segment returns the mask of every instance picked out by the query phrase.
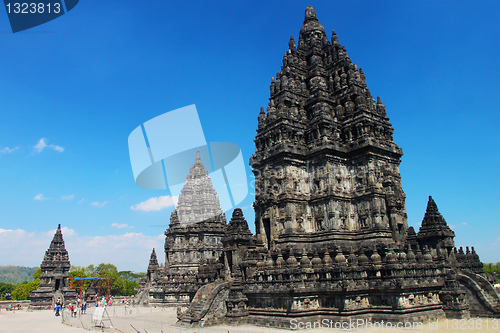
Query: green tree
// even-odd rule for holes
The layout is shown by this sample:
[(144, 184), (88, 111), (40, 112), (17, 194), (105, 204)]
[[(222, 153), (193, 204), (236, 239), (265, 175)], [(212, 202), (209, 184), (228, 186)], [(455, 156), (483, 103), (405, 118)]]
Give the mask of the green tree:
[(118, 273), (117, 267), (113, 265), (108, 263), (109, 264), (100, 263), (95, 269), (96, 272), (99, 273), (103, 272), (114, 273)]
[[(71, 280), (72, 279), (80, 277), (86, 277), (93, 276), (86, 273), (89, 271), (87, 269), (87, 267), (79, 266), (71, 266), (71, 268), (69, 272), (69, 276)], [(90, 285), (91, 285), (92, 281), (90, 280), (84, 280), (82, 281), (74, 280), (73, 284), (73, 288), (77, 289), (79, 291), (80, 286), (82, 283), (83, 287), (83, 289), (85, 292)]]
[(139, 282), (140, 278), (146, 273), (135, 273), (131, 271), (122, 271), (118, 272), (118, 274), (119, 277), (124, 279), (128, 281), (135, 282)]
[(16, 288), (12, 291), (11, 296), (12, 294), (12, 299), (17, 300), (26, 300), (30, 299), (30, 293), (38, 288), (40, 280), (41, 279), (35, 279), (35, 281), (24, 281), (20, 284), (16, 286)]
[[(107, 263), (102, 263), (96, 266), (90, 265), (86, 267), (76, 266), (72, 266), (69, 274), (71, 278), (80, 277), (96, 277), (107, 278), (107, 280), (101, 281), (101, 293), (105, 294), (109, 282), (110, 294), (114, 296), (130, 296), (135, 294), (135, 289), (139, 286), (138, 282), (143, 274), (138, 273), (134, 273), (130, 271), (119, 271), (115, 265)], [(86, 280), (83, 284), (85, 290), (93, 283), (98, 282), (95, 280)], [(75, 287), (81, 285), (75, 283)]]
[(16, 285), (11, 283), (0, 282), (0, 300), (4, 300), (4, 295), (7, 293), (12, 293), (12, 292), (16, 287)]
[(36, 279), (40, 279), (41, 275), (41, 267), (40, 267), (33, 273), (33, 277), (36, 281)]
[(40, 281), (41, 272), (41, 268), (38, 268), (33, 274), (34, 281), (24, 281), (20, 283), (22, 284), (17, 285), (15, 289), (12, 291), (11, 296), (12, 294), (12, 299), (17, 300), (26, 300), (30, 299), (30, 293), (35, 290), (38, 289)]
[(495, 263), (497, 264), (489, 263), (484, 263), (483, 266), (485, 273), (490, 274), (495, 272), (500, 273), (500, 262)]

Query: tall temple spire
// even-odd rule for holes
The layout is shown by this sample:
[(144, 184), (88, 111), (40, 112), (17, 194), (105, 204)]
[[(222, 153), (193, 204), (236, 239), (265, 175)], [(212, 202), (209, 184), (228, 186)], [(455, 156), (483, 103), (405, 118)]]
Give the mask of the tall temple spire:
[(54, 235), (49, 247), (46, 252), (44, 258), (42, 265), (44, 263), (48, 265), (52, 265), (57, 262), (64, 266), (70, 267), (68, 252), (67, 252), (63, 238), (61, 227), (60, 223)]
[[(175, 216), (176, 214), (181, 225), (191, 224), (205, 221), (220, 215), (223, 213), (221, 209), (219, 200), (210, 178), (201, 160), (200, 153), (201, 152), (197, 151), (195, 161), (190, 170), (183, 188), (179, 197)], [(171, 219), (171, 223), (176, 221)]]
[[(261, 232), (269, 247), (282, 235), (290, 231), (305, 231), (311, 233), (333, 231), (380, 230), (399, 244), (406, 236), (407, 222), (403, 192), (398, 168), (403, 150), (393, 141), (393, 129), (386, 115), (385, 106), (373, 98), (366, 84), (365, 74), (348, 57), (345, 47), (340, 44), (334, 30), (330, 43), (313, 7), (307, 7), (295, 51), (291, 39), (280, 70), (270, 85), (270, 95), (267, 113), (259, 112), (257, 134), (255, 140), (256, 150), (250, 161), (256, 175), (256, 230)], [(343, 176), (354, 172), (365, 176), (348, 178)], [(354, 245), (346, 242), (346, 249)], [(281, 200), (279, 205), (274, 204), (276, 200)], [(333, 156), (344, 156), (340, 160)], [(277, 194), (274, 188), (281, 189)]]

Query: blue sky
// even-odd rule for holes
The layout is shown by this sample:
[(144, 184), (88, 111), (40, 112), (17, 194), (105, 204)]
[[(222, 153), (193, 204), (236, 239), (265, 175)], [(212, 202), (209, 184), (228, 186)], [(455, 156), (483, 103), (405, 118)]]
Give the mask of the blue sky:
[[(145, 271), (152, 246), (162, 253), (163, 237), (173, 206), (151, 212), (139, 208), (168, 206), (168, 199), (150, 199), (169, 195), (167, 191), (143, 189), (135, 185), (128, 154), (127, 139), (131, 131), (144, 122), (166, 112), (195, 103), (207, 141), (233, 142), (241, 146), (249, 179), (252, 172), (247, 162), (254, 150), (254, 139), (259, 108), (268, 104), (270, 80), (280, 68), (290, 35), (297, 39), (307, 5), (313, 5), (328, 35), (335, 29), (353, 62), (363, 69), (372, 95), (381, 97), (394, 128), (394, 139), (403, 149), (401, 171), (409, 224), (418, 228), (424, 214), (428, 197), (432, 195), (446, 220), (456, 233), (455, 244), (475, 246), (483, 261), (500, 261), (500, 194), (499, 150), (500, 134), (500, 1), (210, 1), (82, 1), (69, 13), (44, 25), (15, 34), (11, 32), (6, 13), (0, 10), (0, 251), (0, 264), (39, 266), (57, 223), (62, 225), (72, 265), (111, 262), (123, 270)], [(253, 231), (252, 194), (240, 205)]]

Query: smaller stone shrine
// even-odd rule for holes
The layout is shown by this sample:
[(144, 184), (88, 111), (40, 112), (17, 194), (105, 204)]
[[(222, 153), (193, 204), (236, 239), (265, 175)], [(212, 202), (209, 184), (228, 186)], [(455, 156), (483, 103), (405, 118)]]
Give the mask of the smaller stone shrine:
[(32, 292), (30, 296), (31, 301), (30, 306), (35, 309), (47, 309), (52, 308), (56, 300), (59, 298), (65, 303), (75, 301), (77, 297), (77, 292), (71, 289), (69, 283), (69, 271), (71, 267), (67, 250), (66, 251), (60, 223), (45, 255), (41, 267), (41, 272), (40, 283), (38, 289)]

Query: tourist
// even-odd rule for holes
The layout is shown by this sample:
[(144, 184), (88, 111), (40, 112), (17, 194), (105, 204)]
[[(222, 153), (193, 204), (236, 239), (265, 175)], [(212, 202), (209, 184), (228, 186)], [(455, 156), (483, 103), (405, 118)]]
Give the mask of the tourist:
[(56, 305), (54, 310), (55, 312), (55, 316), (60, 316), (60, 314), (61, 306), (57, 304)]
[(81, 309), (81, 313), (84, 314), (86, 313), (86, 302), (83, 302), (82, 305)]

